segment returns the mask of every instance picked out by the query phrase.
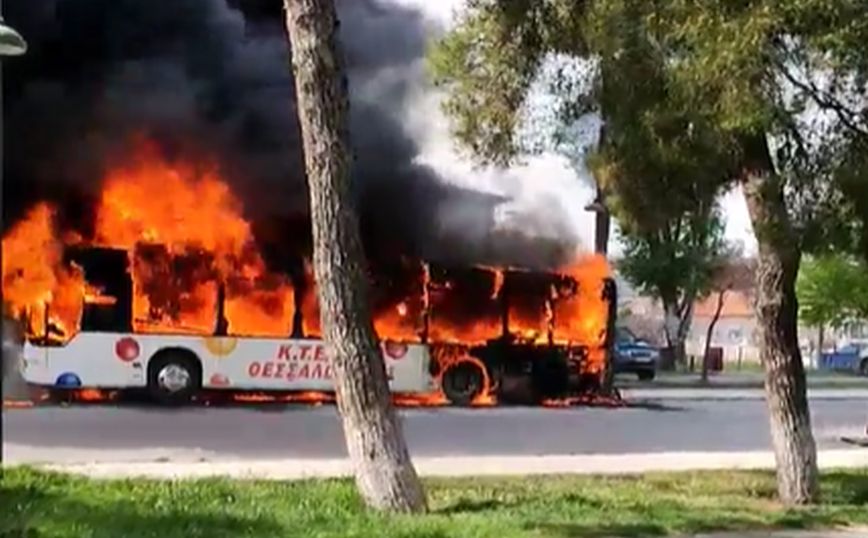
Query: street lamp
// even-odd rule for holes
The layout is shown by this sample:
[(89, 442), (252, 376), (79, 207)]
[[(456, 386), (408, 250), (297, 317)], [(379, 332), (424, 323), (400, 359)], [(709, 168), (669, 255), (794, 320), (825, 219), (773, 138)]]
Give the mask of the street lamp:
[[(0, 238), (5, 232), (3, 213), (3, 170), (4, 166), (3, 155), (4, 140), (3, 135), (3, 92), (2, 61), (5, 57), (24, 55), (27, 51), (27, 44), (18, 32), (6, 24), (2, 14), (2, 0), (0, 0)], [(6, 355), (9, 350), (6, 331), (4, 326), (5, 311), (3, 299), (2, 286), (0, 286), (0, 342), (2, 346), (0, 350), (0, 405), (2, 405), (3, 386), (10, 368), (15, 365), (6, 364), (10, 361)], [(2, 265), (2, 248), (0, 248), (0, 265)], [(0, 451), (0, 463), (2, 463), (2, 451)], [(14, 360), (19, 358), (14, 356)]]
[(27, 52), (27, 44), (20, 34), (15, 30), (6, 24), (0, 13), (0, 56), (19, 56)]
[(598, 185), (595, 198), (592, 202), (585, 206), (585, 211), (592, 212), (595, 216), (595, 252), (604, 256), (608, 254), (608, 242), (610, 225), (609, 218), (610, 220), (609, 211), (605, 203), (603, 193)]
[(2, 12), (2, 0), (0, 0), (0, 57), (13, 56), (19, 56), (27, 53), (27, 43), (18, 32), (6, 24)]

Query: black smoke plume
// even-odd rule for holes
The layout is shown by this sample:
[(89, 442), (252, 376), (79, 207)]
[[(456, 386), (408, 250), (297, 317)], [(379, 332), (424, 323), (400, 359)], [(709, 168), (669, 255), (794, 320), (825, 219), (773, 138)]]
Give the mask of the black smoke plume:
[[(88, 233), (93, 202), (106, 165), (128, 150), (129, 137), (141, 133), (157, 141), (169, 156), (200, 152), (218, 156), (232, 187), (241, 198), (270, 259), (279, 259), (286, 246), (306, 250), (309, 235), (305, 223), (307, 196), (281, 0), (5, 0), (6, 17), (31, 43), (28, 55), (5, 62), (6, 118), (6, 224), (20, 217), (33, 202), (47, 199), (59, 204), (65, 224)], [(573, 238), (546, 240), (517, 233), (501, 234), (495, 230), (493, 214), (504, 198), (450, 187), (431, 169), (413, 162), (420, 150), (402, 126), (402, 116), (419, 89), (419, 70), (431, 24), (415, 10), (373, 0), (339, 0), (342, 38), (347, 59), (352, 97), (351, 129), (355, 159), (354, 176), (368, 249), (373, 255), (400, 252), (453, 262), (552, 265), (570, 254)]]

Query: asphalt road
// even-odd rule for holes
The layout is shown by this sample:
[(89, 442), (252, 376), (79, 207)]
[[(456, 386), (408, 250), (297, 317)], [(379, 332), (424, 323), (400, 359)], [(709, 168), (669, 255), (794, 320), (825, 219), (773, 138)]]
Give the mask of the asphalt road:
[[(339, 421), (332, 407), (195, 408), (175, 410), (98, 406), (62, 408), (50, 407), (5, 411), (3, 419), (4, 458), (7, 462), (66, 463), (197, 458), (211, 459), (331, 458), (345, 455)], [(657, 453), (679, 451), (749, 451), (770, 449), (765, 402), (755, 400), (717, 401), (665, 400), (644, 408), (605, 409), (599, 408), (542, 409), (538, 408), (447, 409), (419, 409), (402, 411), (406, 434), (414, 456), (471, 456), (494, 455), (510, 456)], [(812, 407), (814, 428), (820, 448), (848, 448), (838, 438), (863, 433), (868, 415), (868, 399), (852, 400), (813, 400)]]

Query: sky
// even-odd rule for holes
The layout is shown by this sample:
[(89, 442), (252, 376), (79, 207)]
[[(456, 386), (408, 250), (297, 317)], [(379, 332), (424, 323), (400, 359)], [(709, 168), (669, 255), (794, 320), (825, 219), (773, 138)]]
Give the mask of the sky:
[[(438, 105), (440, 96), (434, 92), (428, 92), (420, 98), (423, 102), (411, 112), (411, 124), (417, 126), (413, 131), (423, 149), (420, 160), (430, 165), (454, 182), (513, 195), (518, 201), (515, 211), (521, 211), (523, 205), (560, 201), (563, 209), (583, 244), (587, 246), (593, 245), (594, 217), (583, 209), (594, 195), (587, 174), (577, 173), (564, 158), (551, 154), (529, 157), (524, 164), (507, 172), (477, 169), (449, 137), (449, 124)], [(745, 201), (740, 189), (736, 188), (722, 196), (721, 202), (726, 222), (725, 235), (728, 241), (742, 246), (746, 255), (756, 253), (756, 246)], [(462, 8), (465, 0), (389, 0), (396, 3), (417, 8), (432, 20), (449, 27), (453, 22), (456, 11)], [(617, 255), (620, 250), (616, 238), (611, 246), (612, 254)]]

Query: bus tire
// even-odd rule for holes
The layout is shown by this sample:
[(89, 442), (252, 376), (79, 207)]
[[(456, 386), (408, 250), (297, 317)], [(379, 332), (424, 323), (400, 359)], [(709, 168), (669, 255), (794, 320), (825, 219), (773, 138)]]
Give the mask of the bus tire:
[(199, 392), (202, 386), (202, 368), (199, 360), (194, 353), (183, 349), (166, 349), (155, 354), (148, 364), (148, 392), (152, 400), (161, 405), (178, 406), (190, 403), (195, 395)]
[(484, 391), (486, 373), (481, 365), (470, 361), (460, 360), (448, 366), (441, 376), (441, 387), (444, 394), (451, 404), (458, 406), (468, 406)]

